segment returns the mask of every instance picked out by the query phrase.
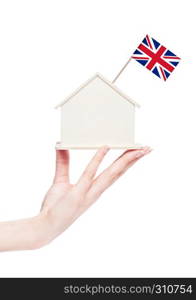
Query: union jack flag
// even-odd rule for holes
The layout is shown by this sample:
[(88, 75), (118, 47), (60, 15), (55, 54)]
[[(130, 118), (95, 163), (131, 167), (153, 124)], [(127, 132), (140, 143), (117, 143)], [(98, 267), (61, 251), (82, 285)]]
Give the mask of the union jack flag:
[(172, 52), (158, 42), (153, 38), (148, 35), (146, 35), (142, 42), (135, 51), (132, 56), (133, 60), (134, 59), (151, 71), (160, 78), (166, 81), (177, 65), (178, 65), (180, 58), (177, 56)]

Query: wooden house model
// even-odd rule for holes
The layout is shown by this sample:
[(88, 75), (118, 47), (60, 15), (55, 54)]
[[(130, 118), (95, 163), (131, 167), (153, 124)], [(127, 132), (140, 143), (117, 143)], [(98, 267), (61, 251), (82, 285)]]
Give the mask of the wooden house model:
[(135, 108), (139, 106), (136, 102), (122, 92), (117, 86), (106, 79), (101, 74), (97, 73), (87, 81), (70, 95), (61, 103), (55, 107), (61, 109), (61, 139), (56, 146), (57, 149), (67, 149), (71, 148), (80, 149), (92, 149), (107, 145), (111, 148), (123, 148), (132, 149), (140, 147), (135, 142), (134, 134), (135, 126)]

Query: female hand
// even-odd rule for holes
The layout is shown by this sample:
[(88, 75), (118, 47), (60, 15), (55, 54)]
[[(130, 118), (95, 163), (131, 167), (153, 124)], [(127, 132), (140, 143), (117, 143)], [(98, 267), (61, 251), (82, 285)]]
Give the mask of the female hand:
[(99, 166), (109, 149), (106, 147), (101, 147), (96, 153), (89, 163), (76, 184), (71, 184), (69, 178), (69, 154), (68, 150), (56, 150), (56, 170), (53, 183), (46, 195), (42, 204), (40, 212), (37, 216), (30, 218), (21, 220), (6, 222), (0, 222), (0, 251), (34, 249), (39, 248), (47, 244), (64, 231), (69, 226), (100, 197), (101, 194), (121, 176), (125, 173), (126, 170), (142, 157), (152, 150), (148, 147), (136, 150), (127, 150), (119, 157), (107, 168), (102, 173), (96, 177), (96, 173)]
[(85, 211), (99, 198), (101, 194), (121, 176), (125, 173), (126, 170), (142, 157), (151, 151), (150, 147), (145, 147), (139, 150), (130, 150), (126, 151), (98, 176), (96, 178), (96, 173), (98, 168), (109, 149), (106, 147), (101, 147), (96, 153), (89, 163), (76, 184), (71, 184), (69, 177), (69, 154), (68, 150), (56, 150), (56, 171), (53, 184), (46, 195), (42, 205), (41, 212), (46, 215), (51, 226), (51, 230), (46, 241), (46, 243), (53, 239), (64, 231), (69, 226)]

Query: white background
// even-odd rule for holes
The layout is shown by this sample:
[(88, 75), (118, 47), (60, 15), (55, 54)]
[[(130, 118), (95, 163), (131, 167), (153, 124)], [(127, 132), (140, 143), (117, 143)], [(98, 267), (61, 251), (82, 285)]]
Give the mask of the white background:
[[(61, 276), (65, 277), (90, 276), (196, 276), (195, 218), (196, 210), (195, 176), (196, 164), (195, 154), (196, 150), (195, 135), (196, 126), (195, 71), (195, 56), (196, 50), (194, 1), (153, 1), (99, 0), (67, 1), (53, 0), (15, 1), (5, 0), (0, 2), (0, 179), (0, 221), (31, 217), (38, 213), (43, 198), (53, 179), (55, 160), (55, 143), (59, 138), (60, 113), (53, 108), (66, 96), (96, 72), (100, 72), (111, 81), (147, 33), (183, 59), (166, 83), (161, 80), (135, 61), (131, 62), (116, 84), (127, 94), (141, 104), (141, 108), (136, 112), (137, 142), (150, 146), (155, 150), (140, 161), (106, 192), (96, 204), (92, 207), (63, 234), (50, 244), (40, 250), (0, 253), (0, 276)], [(95, 151), (76, 151), (71, 151), (71, 178), (75, 182)], [(109, 153), (102, 166), (101, 170), (122, 152), (114, 149)]]

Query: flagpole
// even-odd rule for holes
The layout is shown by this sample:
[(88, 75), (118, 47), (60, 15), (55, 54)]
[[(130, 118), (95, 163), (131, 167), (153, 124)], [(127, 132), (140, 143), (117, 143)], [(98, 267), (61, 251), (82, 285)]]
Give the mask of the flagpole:
[(113, 80), (112, 83), (115, 83), (116, 81), (124, 70), (127, 66), (131, 60), (132, 58), (131, 56), (129, 59), (123, 67), (116, 76)]

